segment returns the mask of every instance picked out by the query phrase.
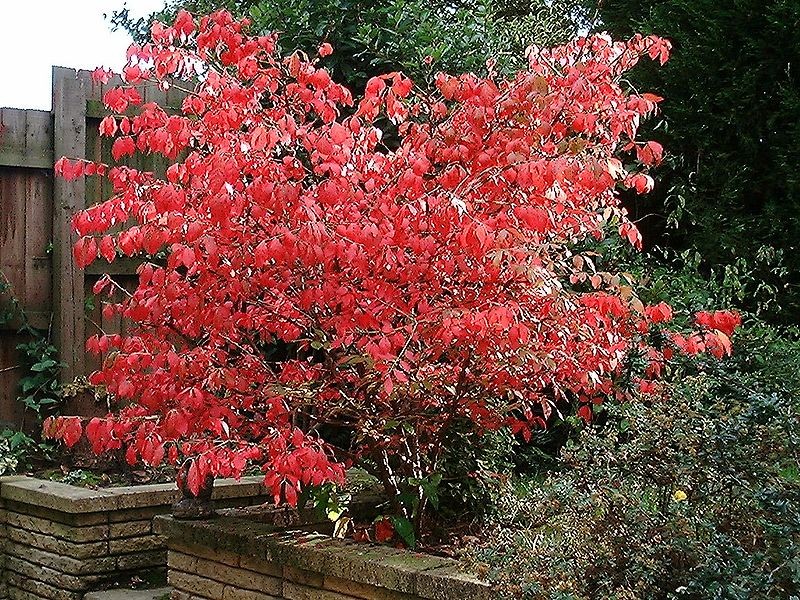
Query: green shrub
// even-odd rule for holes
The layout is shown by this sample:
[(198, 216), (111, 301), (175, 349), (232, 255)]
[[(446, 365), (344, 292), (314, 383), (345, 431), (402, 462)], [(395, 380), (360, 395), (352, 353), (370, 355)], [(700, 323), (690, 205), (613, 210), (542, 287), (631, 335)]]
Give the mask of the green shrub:
[(602, 432), (587, 428), (561, 454), (561, 468), (542, 483), (518, 482), (500, 498), (488, 540), (471, 550), (469, 558), (471, 565), (499, 587), (505, 597), (568, 599), (589, 598), (800, 598), (800, 518), (800, 409), (790, 396), (757, 392), (746, 380), (714, 369), (683, 378), (669, 401), (633, 402), (608, 408)]
[(372, 76), (400, 69), (419, 84), (430, 83), (438, 70), (457, 74), (469, 71), (485, 73), (487, 59), (494, 59), (498, 71), (511, 73), (525, 65), (524, 51), (530, 44), (549, 45), (566, 41), (587, 25), (590, 11), (574, 0), (357, 0), (166, 0), (163, 9), (145, 18), (133, 19), (126, 7), (114, 12), (111, 18), (112, 26), (128, 31), (140, 42), (147, 42), (150, 24), (154, 18), (171, 23), (180, 8), (200, 15), (223, 7), (237, 16), (252, 18), (254, 31), (279, 31), (282, 50), (287, 53), (299, 49), (313, 56), (322, 41), (331, 43), (336, 51), (322, 62), (337, 82), (345, 84), (358, 95)]
[(504, 480), (513, 469), (513, 458), (518, 445), (517, 441), (507, 430), (481, 435), (465, 428), (456, 428), (446, 441), (446, 448), (443, 464), (443, 477), (438, 489), (443, 516), (450, 518), (454, 517), (461, 519), (483, 514), (497, 500), (498, 494)]
[[(665, 98), (661, 119), (651, 121), (654, 137), (667, 149), (666, 161), (653, 173), (658, 185), (646, 200), (630, 200), (634, 220), (655, 212), (658, 216), (646, 220), (645, 241), (652, 243), (657, 240), (677, 249), (693, 248), (703, 256), (704, 267), (725, 271), (732, 281), (738, 279), (749, 289), (741, 298), (741, 305), (751, 311), (769, 297), (771, 309), (763, 315), (772, 322), (798, 323), (800, 256), (796, 248), (800, 235), (800, 173), (797, 168), (800, 157), (800, 90), (796, 70), (800, 54), (800, 4), (795, 0), (659, 0), (651, 3), (638, 0), (588, 0), (600, 10), (597, 27), (621, 38), (637, 33), (662, 35), (672, 40), (675, 50), (664, 68), (645, 67), (632, 74), (631, 83), (638, 88), (652, 90)], [(757, 292), (772, 288), (768, 297)]]
[(0, 476), (27, 471), (35, 468), (43, 463), (51, 463), (55, 461), (57, 455), (53, 445), (49, 442), (41, 440), (23, 431), (10, 427), (0, 428)]

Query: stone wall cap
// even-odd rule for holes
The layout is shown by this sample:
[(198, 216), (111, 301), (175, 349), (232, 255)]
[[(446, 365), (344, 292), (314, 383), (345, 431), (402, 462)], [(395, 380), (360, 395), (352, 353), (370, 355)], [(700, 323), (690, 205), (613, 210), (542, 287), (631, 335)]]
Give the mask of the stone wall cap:
[(168, 538), (168, 546), (196, 546), (237, 554), (249, 560), (262, 560), (375, 586), (432, 600), (461, 600), (466, 598), (482, 600), (492, 597), (489, 585), (462, 571), (459, 562), (453, 559), (424, 554), (377, 544), (367, 544), (325, 536), (304, 530), (288, 530), (235, 516), (221, 516), (203, 521), (190, 521), (178, 520), (168, 515), (160, 515), (155, 518), (154, 529)]
[[(29, 504), (66, 513), (87, 513), (161, 506), (170, 504), (178, 498), (178, 493), (175, 483), (155, 484), (92, 489), (80, 487), (58, 482), (22, 476), (0, 478), (0, 499)], [(242, 477), (239, 481), (231, 479), (221, 479), (214, 482), (214, 499), (223, 499), (242, 497), (250, 497), (266, 495), (261, 476)]]

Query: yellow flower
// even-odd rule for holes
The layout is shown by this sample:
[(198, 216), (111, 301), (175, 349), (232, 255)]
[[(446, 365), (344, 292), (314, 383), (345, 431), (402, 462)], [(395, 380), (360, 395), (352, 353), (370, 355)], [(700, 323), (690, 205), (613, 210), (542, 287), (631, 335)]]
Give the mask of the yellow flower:
[(672, 496), (672, 497), (675, 502), (679, 502), (687, 500), (687, 495), (684, 491), (679, 489), (680, 490), (675, 490), (675, 491)]

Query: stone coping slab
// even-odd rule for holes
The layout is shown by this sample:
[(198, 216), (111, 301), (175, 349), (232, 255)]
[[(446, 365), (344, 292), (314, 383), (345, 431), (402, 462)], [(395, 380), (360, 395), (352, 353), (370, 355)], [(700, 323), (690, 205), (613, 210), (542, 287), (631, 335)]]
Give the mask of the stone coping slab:
[(289, 530), (267, 523), (236, 516), (235, 511), (230, 511), (225, 515), (202, 521), (177, 520), (167, 515), (156, 516), (153, 529), (168, 538), (168, 547), (187, 553), (193, 547), (229, 556), (237, 556), (241, 566), (263, 563), (271, 563), (355, 582), (383, 588), (432, 600), (488, 600), (492, 597), (489, 585), (461, 571), (459, 561), (376, 544), (358, 543), (304, 530)]
[[(23, 476), (0, 477), (0, 499), (33, 505), (70, 514), (92, 513), (167, 505), (178, 499), (179, 493), (175, 483), (155, 484), (92, 489), (69, 485), (64, 483)], [(261, 476), (251, 476), (238, 479), (219, 479), (215, 481), (213, 499), (218, 500), (240, 497), (257, 496), (269, 496)]]

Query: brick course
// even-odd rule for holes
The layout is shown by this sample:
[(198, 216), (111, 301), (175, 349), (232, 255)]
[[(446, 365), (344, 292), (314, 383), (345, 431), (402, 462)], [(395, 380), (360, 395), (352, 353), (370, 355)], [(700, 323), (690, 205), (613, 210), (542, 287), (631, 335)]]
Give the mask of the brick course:
[[(0, 477), (0, 600), (81, 600), (86, 592), (103, 588), (114, 580), (166, 569), (166, 539), (153, 530), (153, 516), (167, 513), (178, 494), (173, 483), (93, 490), (26, 477)], [(259, 477), (250, 477), (240, 481), (222, 480), (215, 483), (215, 502), (221, 507), (259, 504), (269, 499)]]

